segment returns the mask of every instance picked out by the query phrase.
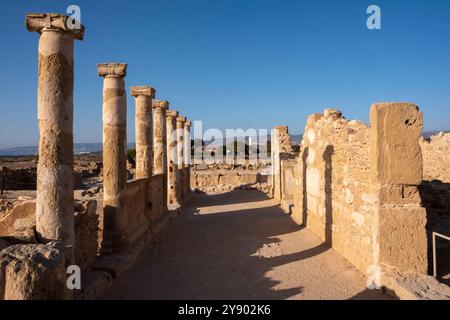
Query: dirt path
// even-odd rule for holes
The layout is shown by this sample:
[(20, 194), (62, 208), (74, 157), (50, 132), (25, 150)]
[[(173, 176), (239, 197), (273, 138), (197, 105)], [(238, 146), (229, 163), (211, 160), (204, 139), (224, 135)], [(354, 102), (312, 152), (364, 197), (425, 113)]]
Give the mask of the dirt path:
[(234, 191), (229, 193), (215, 195), (197, 194), (193, 197), (182, 214), (170, 223), (156, 241), (145, 249), (137, 263), (127, 272), (114, 282), (113, 286), (104, 298), (121, 299), (377, 299), (387, 299), (388, 297), (378, 292), (365, 289), (366, 278), (336, 252), (325, 245), (307, 229), (303, 229), (295, 225), (272, 200), (268, 200), (263, 193), (256, 191)]

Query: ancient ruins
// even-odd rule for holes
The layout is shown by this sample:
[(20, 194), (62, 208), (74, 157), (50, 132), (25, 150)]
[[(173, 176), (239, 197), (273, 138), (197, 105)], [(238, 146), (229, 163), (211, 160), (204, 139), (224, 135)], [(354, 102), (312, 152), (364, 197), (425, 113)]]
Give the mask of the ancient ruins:
[[(377, 288), (382, 288), (391, 296), (404, 299), (450, 299), (450, 289), (445, 283), (446, 277), (433, 277), (432, 232), (450, 235), (450, 134), (441, 134), (427, 138), (422, 137), (423, 116), (418, 107), (411, 103), (375, 103), (370, 108), (370, 125), (356, 120), (347, 120), (341, 112), (330, 108), (308, 117), (299, 152), (294, 152), (287, 126), (274, 126), (271, 139), (270, 161), (235, 163), (193, 163), (191, 141), (191, 122), (165, 100), (157, 100), (157, 90), (149, 85), (126, 87), (127, 63), (99, 63), (97, 72), (103, 83), (103, 159), (92, 159), (80, 164), (73, 151), (74, 40), (83, 40), (84, 28), (72, 30), (66, 27), (67, 16), (56, 14), (29, 14), (26, 18), (27, 30), (39, 33), (39, 71), (37, 112), (39, 124), (39, 159), (35, 168), (2, 169), (2, 175), (12, 180), (21, 180), (25, 185), (7, 185), (6, 190), (21, 190), (21, 194), (13, 200), (1, 199), (0, 216), (0, 300), (63, 299), (93, 299), (101, 297), (113, 283), (135, 264), (142, 252), (170, 221), (178, 219), (189, 202), (198, 195), (226, 193), (235, 190), (261, 192), (290, 216), (297, 229), (306, 228), (345, 259)], [(136, 150), (135, 164), (131, 164), (127, 152), (127, 92), (135, 98)], [(448, 275), (449, 246), (442, 242), (437, 249), (439, 275)], [(82, 276), (81, 288), (68, 288), (70, 266), (79, 266)], [(77, 188), (90, 178), (97, 183), (88, 188)]]

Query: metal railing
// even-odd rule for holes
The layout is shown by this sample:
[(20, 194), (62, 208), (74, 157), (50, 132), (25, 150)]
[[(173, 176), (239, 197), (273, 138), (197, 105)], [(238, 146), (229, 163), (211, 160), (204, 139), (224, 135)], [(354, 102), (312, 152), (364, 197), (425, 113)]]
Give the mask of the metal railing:
[(432, 235), (433, 254), (433, 275), (436, 279), (437, 275), (437, 262), (436, 245), (436, 238), (439, 237), (446, 240), (450, 241), (450, 236), (448, 236), (435, 232), (433, 232)]

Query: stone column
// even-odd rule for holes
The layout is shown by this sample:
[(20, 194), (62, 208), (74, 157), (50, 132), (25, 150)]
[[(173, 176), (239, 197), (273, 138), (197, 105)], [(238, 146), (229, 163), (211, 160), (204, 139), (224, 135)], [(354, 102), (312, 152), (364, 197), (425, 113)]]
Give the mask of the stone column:
[(39, 42), (38, 114), (39, 130), (40, 134), (39, 145), (39, 159), (37, 171), (36, 226), (37, 236), (41, 242), (59, 241), (65, 245), (74, 246), (73, 171), (73, 98), (74, 76), (74, 40), (82, 40), (84, 35), (84, 27), (80, 25), (80, 29), (71, 30), (67, 28), (68, 17), (60, 14), (28, 14), (26, 18), (26, 26), (29, 32), (36, 32), (40, 33)]
[(190, 177), (191, 155), (191, 137), (190, 135), (191, 123), (190, 121), (186, 121), (184, 127), (184, 163), (185, 169), (184, 182), (185, 191), (184, 193), (186, 197), (191, 192), (190, 183)]
[(376, 240), (378, 247), (375, 251), (374, 259), (381, 265), (393, 266), (400, 272), (414, 271), (427, 274), (427, 242), (425, 225), (427, 221), (425, 208), (421, 208), (421, 200), (418, 188), (422, 181), (422, 155), (419, 140), (422, 130), (422, 114), (416, 105), (407, 103), (384, 103), (371, 105), (371, 181), (373, 186), (378, 194), (378, 217), (376, 233)]
[(290, 139), (287, 126), (276, 126), (273, 130), (271, 147), (272, 161), (272, 183), (274, 199), (281, 202), (281, 177), (280, 173), (281, 169), (280, 154), (285, 153), (291, 152)]
[(151, 179), (152, 175), (153, 159), (153, 126), (152, 105), (152, 101), (155, 95), (155, 90), (148, 86), (136, 86), (131, 88), (131, 95), (135, 97), (136, 103), (136, 117), (135, 121), (136, 133), (136, 179), (147, 178)]
[(177, 172), (178, 174), (177, 157), (178, 153), (177, 148), (177, 140), (176, 119), (178, 116), (178, 112), (172, 110), (166, 112), (167, 144), (167, 178), (168, 182), (167, 185), (167, 202), (168, 206), (179, 206), (179, 202), (177, 190)]
[(184, 168), (185, 168), (184, 163), (184, 126), (186, 121), (186, 117), (181, 117), (180, 115), (177, 119), (176, 127), (177, 125), (177, 166), (178, 170), (177, 181), (177, 190), (178, 194), (177, 197), (179, 200), (179, 204), (181, 205), (183, 201), (184, 197)]
[(127, 179), (127, 172), (126, 165), (127, 161), (126, 116), (126, 95), (124, 78), (126, 75), (127, 64), (98, 64), (98, 75), (104, 78), (103, 101), (103, 186), (104, 197), (103, 201), (104, 211), (104, 221), (103, 248), (107, 248), (114, 251), (119, 248), (128, 245), (128, 240), (127, 233), (128, 221), (126, 213), (123, 209)]
[(167, 210), (167, 141), (166, 118), (166, 113), (169, 106), (169, 101), (153, 100), (153, 120), (154, 126), (153, 133), (154, 137), (153, 156), (153, 173), (159, 176), (160, 182), (157, 187), (154, 187), (155, 193), (159, 194), (159, 198), (154, 200), (161, 204), (160, 210), (165, 211)]
[(167, 170), (167, 146), (166, 113), (169, 107), (169, 102), (167, 101), (153, 100), (154, 120), (154, 174), (160, 174), (164, 175)]

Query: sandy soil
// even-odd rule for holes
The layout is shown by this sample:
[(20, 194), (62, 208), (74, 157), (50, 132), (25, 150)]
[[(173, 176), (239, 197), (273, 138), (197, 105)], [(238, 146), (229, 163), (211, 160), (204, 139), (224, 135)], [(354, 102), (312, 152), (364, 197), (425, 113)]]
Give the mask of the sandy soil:
[(340, 255), (323, 243), (308, 230), (295, 225), (272, 200), (268, 200), (264, 194), (258, 191), (239, 191), (213, 195), (197, 194), (191, 199), (183, 213), (170, 223), (159, 237), (147, 247), (136, 264), (118, 279), (114, 280), (113, 287), (103, 298), (110, 299), (390, 299), (378, 291), (366, 290), (366, 278)]

